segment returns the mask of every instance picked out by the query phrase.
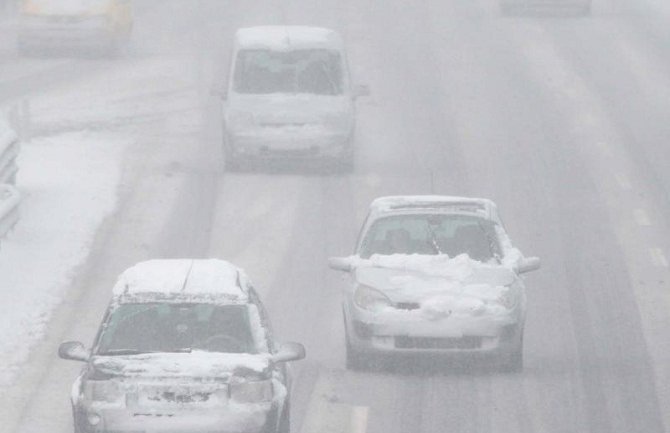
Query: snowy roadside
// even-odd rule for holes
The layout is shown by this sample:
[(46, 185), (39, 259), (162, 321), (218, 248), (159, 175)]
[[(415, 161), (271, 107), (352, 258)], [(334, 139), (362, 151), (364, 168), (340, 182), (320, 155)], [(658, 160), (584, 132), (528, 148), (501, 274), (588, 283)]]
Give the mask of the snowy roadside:
[(147, 140), (145, 126), (164, 123), (168, 113), (177, 118), (168, 129), (188, 127), (193, 121), (193, 116), (183, 115), (194, 108), (191, 85), (192, 72), (177, 67), (184, 60), (165, 58), (149, 58), (116, 64), (102, 75), (92, 76), (33, 97), (30, 101), (29, 134), (33, 139), (23, 144), (19, 164), (18, 186), (24, 196), (21, 219), (15, 230), (3, 244), (0, 254), (0, 343), (6, 350), (0, 362), (0, 389), (11, 386), (34, 348), (44, 336), (54, 310), (67, 299), (73, 280), (88, 258), (100, 225), (115, 212), (126, 163), (135, 143)]
[(116, 188), (120, 175), (118, 165), (128, 141), (109, 134), (80, 132), (59, 135), (35, 140), (23, 149), (20, 159), (20, 188), (25, 195), (21, 220), (7, 240), (3, 242), (0, 256), (0, 341), (7, 352), (0, 362), (0, 387), (9, 384), (34, 343), (43, 333), (49, 318), (49, 312), (62, 301), (62, 297), (72, 278), (74, 270), (85, 261), (97, 228), (104, 218), (114, 210), (116, 199)]

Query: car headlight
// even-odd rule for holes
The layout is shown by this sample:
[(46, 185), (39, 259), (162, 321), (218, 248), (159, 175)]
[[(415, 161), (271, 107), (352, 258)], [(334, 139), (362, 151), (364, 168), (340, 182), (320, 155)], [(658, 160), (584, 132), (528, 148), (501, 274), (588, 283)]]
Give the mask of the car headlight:
[(243, 381), (235, 383), (231, 383), (230, 388), (230, 396), (233, 401), (240, 403), (258, 403), (271, 401), (273, 396), (273, 388), (271, 380), (263, 380), (261, 381)]
[(393, 306), (393, 304), (387, 296), (380, 291), (364, 285), (359, 286), (354, 294), (354, 301), (356, 305), (363, 309), (371, 311), (379, 311), (385, 308)]
[(255, 126), (255, 120), (253, 114), (248, 112), (234, 111), (229, 114), (228, 121), (229, 128), (233, 131), (243, 131), (251, 129)]
[(84, 395), (87, 400), (99, 402), (116, 402), (124, 398), (125, 394), (120, 388), (117, 382), (109, 380), (100, 381), (94, 380), (87, 380), (84, 385)]

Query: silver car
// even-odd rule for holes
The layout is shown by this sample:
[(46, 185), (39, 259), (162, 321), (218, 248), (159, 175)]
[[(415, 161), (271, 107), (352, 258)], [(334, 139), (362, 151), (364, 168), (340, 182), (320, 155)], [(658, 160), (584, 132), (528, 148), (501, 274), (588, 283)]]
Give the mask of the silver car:
[(85, 362), (82, 373), (76, 380), (71, 394), (75, 433), (183, 432), (270, 433), (290, 433), (290, 385), (286, 362), (305, 357), (304, 348), (295, 342), (277, 348), (269, 328), (269, 321), (262, 304), (243, 272), (227, 262), (215, 260), (162, 260), (141, 263), (126, 271), (115, 286), (114, 295), (91, 350), (76, 342), (64, 342), (59, 349), (60, 358)]
[(525, 288), (520, 274), (540, 268), (539, 258), (525, 258), (512, 245), (503, 227), (494, 203), (489, 200), (438, 196), (383, 197), (374, 201), (361, 231), (354, 256), (330, 259), (330, 268), (349, 273), (351, 280), (344, 291), (343, 307), (346, 336), (347, 366), (356, 369), (367, 365), (371, 356), (398, 354), (467, 354), (492, 358), (503, 371), (520, 371), (523, 365), (523, 335), (526, 312)]

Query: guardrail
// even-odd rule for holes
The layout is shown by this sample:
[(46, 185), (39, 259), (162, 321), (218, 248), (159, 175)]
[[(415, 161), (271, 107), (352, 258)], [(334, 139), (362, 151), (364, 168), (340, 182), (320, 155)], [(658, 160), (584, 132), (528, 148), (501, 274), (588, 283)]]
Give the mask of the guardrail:
[(7, 234), (17, 223), (20, 217), (19, 207), (21, 200), (21, 196), (18, 190), (13, 185), (3, 184), (0, 187), (0, 238), (4, 238)]
[(0, 239), (4, 239), (8, 232), (15, 226), (19, 219), (19, 207), (21, 200), (21, 195), (14, 185), (16, 181), (16, 175), (18, 171), (16, 160), (19, 154), (20, 148), (19, 140), (17, 136), (7, 124), (0, 122)]
[(0, 183), (16, 184), (16, 176), (18, 171), (18, 167), (16, 161), (20, 151), (20, 146), (18, 136), (7, 125), (0, 122)]

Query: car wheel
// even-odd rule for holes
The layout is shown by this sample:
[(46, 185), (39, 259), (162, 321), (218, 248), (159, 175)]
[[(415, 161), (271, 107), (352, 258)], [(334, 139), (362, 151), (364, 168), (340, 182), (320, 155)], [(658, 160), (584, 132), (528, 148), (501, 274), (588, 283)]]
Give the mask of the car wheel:
[(523, 371), (523, 339), (512, 351), (503, 354), (499, 360), (498, 371), (505, 373), (519, 373)]
[(290, 422), (290, 409), (288, 405), (287, 405), (282, 415), (277, 431), (277, 433), (291, 433)]
[(346, 367), (348, 370), (359, 371), (364, 370), (367, 366), (368, 361), (366, 356), (362, 353), (356, 350), (350, 343), (345, 323), (346, 345)]
[(74, 433), (83, 433), (82, 430), (80, 423), (76, 414), (76, 411), (73, 405), (72, 409), (73, 419), (73, 429)]

